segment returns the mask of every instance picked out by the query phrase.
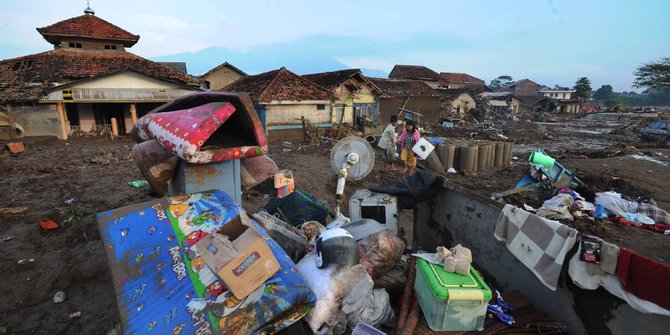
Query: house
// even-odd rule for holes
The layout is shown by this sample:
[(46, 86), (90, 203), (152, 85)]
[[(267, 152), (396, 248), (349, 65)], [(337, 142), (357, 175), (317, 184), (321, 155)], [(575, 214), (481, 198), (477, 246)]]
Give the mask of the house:
[(302, 118), (317, 127), (331, 127), (336, 120), (333, 111), (333, 104), (334, 94), (329, 90), (282, 67), (280, 69), (259, 74), (243, 77), (224, 88), (225, 91), (248, 93), (254, 103), (255, 108), (268, 134), (269, 140), (275, 140), (293, 138), (300, 138), (302, 134)]
[(538, 91), (540, 87), (540, 85), (528, 79), (522, 79), (504, 87), (499, 91), (504, 91), (513, 92), (514, 95), (518, 97), (534, 97), (538, 95)]
[(439, 74), (431, 69), (424, 66), (410, 65), (395, 65), (389, 75), (389, 79), (397, 79), (412, 80), (418, 80), (422, 81), (433, 89), (437, 89), (442, 87), (441, 83), (441, 78)]
[(573, 99), (572, 95), (577, 91), (569, 89), (544, 89), (539, 92), (542, 96), (550, 98), (557, 103), (557, 107), (555, 112), (560, 113), (564, 113), (575, 114), (580, 112), (580, 101), (577, 99)]
[(182, 73), (187, 74), (187, 67), (185, 62), (158, 62), (158, 63), (169, 67)]
[(468, 89), (464, 88), (459, 88), (457, 89), (449, 89), (439, 90), (442, 94), (441, 103), (442, 110), (444, 114), (452, 116), (465, 116), (471, 109), (478, 108), (475, 99), (470, 94)]
[(247, 74), (241, 70), (231, 64), (227, 62), (225, 62), (203, 74), (200, 77), (206, 81), (207, 88), (214, 90), (220, 90), (225, 87), (239, 79), (243, 77), (247, 76)]
[(335, 97), (334, 103), (335, 123), (348, 123), (358, 127), (362, 127), (365, 120), (379, 123), (379, 104), (378, 97), (384, 94), (372, 82), (362, 75), (360, 69), (349, 69), (343, 70), (303, 75), (303, 77), (331, 91)]
[(421, 114), (420, 122), (425, 123), (438, 123), (440, 119), (441, 105), (441, 93), (437, 90), (433, 89), (423, 81), (417, 80), (398, 80), (382, 78), (368, 78), (372, 83), (382, 91), (383, 95), (379, 99), (380, 118), (384, 124), (393, 114), (398, 115), (400, 109), (412, 111)]
[(439, 75), (441, 79), (441, 83), (442, 87), (449, 89), (470, 88), (476, 88), (486, 86), (485, 81), (465, 73), (459, 73), (441, 72)]
[(175, 98), (200, 90), (202, 81), (166, 65), (151, 61), (125, 51), (138, 42), (140, 36), (132, 34), (96, 16), (89, 7), (84, 14), (36, 30), (53, 46), (53, 50), (31, 55), (0, 61), (0, 103), (11, 117), (24, 128), (26, 136), (53, 135), (65, 140), (72, 134), (82, 131), (86, 132), (107, 133), (111, 132), (113, 119), (120, 134), (129, 132), (136, 120), (148, 111)]
[[(513, 92), (499, 91), (501, 92), (483, 92), (479, 94), (479, 97), (485, 101), (486, 101), (488, 107), (493, 111), (499, 113), (511, 113), (515, 115), (519, 112), (522, 100), (514, 95)], [(503, 108), (504, 105), (507, 108)]]

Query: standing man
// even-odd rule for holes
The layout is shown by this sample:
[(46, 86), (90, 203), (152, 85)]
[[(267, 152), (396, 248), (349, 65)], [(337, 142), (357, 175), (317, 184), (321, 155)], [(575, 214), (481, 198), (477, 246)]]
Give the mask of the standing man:
[(386, 164), (386, 168), (392, 171), (399, 171), (394, 165), (396, 150), (396, 128), (398, 123), (398, 119), (397, 115), (392, 115), (390, 119), (390, 123), (384, 130), (381, 135), (378, 145), (380, 148), (384, 149), (385, 160)]
[(414, 172), (417, 160), (415, 153), (411, 150), (414, 146), (420, 139), (420, 134), (413, 121), (409, 119), (405, 124), (403, 131), (397, 140), (397, 143), (401, 145), (402, 149), (400, 157), (404, 164), (404, 169), (402, 175), (406, 177), (412, 175)]

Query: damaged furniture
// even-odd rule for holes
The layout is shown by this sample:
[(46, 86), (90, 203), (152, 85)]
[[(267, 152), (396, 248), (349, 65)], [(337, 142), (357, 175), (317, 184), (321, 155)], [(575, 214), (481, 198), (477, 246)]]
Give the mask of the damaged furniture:
[[(248, 184), (257, 184), (264, 176), (275, 172), (276, 166), (265, 167), (256, 163), (250, 164), (253, 168), (245, 169), (242, 160), (263, 155), (267, 152), (267, 141), (264, 130), (247, 94), (207, 91), (188, 95), (154, 109), (138, 120), (132, 131), (132, 137), (139, 143), (133, 149), (133, 158), (143, 174), (157, 193), (163, 194), (167, 192), (171, 195), (184, 194), (223, 188), (239, 202), (241, 195), (242, 182), (240, 170), (246, 170), (244, 181)], [(257, 178), (252, 173), (260, 174)]]

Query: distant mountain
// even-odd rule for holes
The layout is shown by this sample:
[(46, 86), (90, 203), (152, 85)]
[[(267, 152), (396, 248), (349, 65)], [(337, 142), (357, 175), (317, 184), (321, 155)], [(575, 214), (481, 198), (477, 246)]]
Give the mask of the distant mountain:
[[(248, 74), (255, 74), (277, 69), (283, 66), (299, 75), (318, 72), (332, 71), (351, 68), (336, 59), (341, 56), (355, 55), (361, 51), (360, 47), (356, 48), (350, 44), (365, 45), (362, 41), (354, 41), (347, 39), (320, 37), (310, 37), (294, 41), (257, 47), (248, 52), (242, 52), (223, 47), (209, 47), (196, 52), (189, 52), (163, 56), (153, 57), (153, 61), (168, 62), (173, 61), (186, 62), (189, 74), (199, 75), (204, 73), (226, 61), (232, 64)], [(365, 75), (384, 77), (388, 75), (384, 70), (376, 69), (362, 69)]]

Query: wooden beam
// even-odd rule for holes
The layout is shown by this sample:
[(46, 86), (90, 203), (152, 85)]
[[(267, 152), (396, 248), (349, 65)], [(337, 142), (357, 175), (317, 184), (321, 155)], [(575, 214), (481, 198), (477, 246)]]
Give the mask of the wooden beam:
[(131, 124), (133, 127), (136, 123), (138, 119), (137, 116), (136, 104), (131, 102), (130, 107)]
[(14, 119), (11, 110), (11, 105), (7, 104), (5, 108), (8, 117), (9, 131), (9, 135), (11, 140), (14, 140), (16, 137), (16, 132)]
[(58, 112), (59, 120), (61, 131), (61, 139), (66, 140), (68, 139), (68, 133), (66, 124), (66, 120), (62, 102), (59, 102), (55, 104)]

